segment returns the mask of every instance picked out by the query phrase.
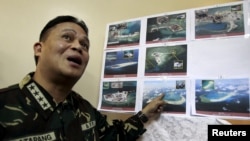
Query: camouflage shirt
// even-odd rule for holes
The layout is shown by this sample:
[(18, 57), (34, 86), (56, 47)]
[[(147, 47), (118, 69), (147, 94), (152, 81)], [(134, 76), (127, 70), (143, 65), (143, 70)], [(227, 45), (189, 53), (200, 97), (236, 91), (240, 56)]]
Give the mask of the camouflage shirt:
[(114, 141), (132, 141), (136, 139), (145, 132), (143, 125), (137, 115), (132, 116), (125, 121), (118, 120), (114, 120), (112, 125), (108, 124), (106, 117), (107, 116), (102, 114), (87, 101), (78, 94), (73, 91), (70, 93), (64, 102), (57, 104), (53, 101), (53, 99), (48, 92), (31, 78), (34, 73), (30, 73), (18, 84), (13, 85), (7, 88), (0, 89), (0, 140), (29, 141), (50, 141), (54, 140), (67, 141)]

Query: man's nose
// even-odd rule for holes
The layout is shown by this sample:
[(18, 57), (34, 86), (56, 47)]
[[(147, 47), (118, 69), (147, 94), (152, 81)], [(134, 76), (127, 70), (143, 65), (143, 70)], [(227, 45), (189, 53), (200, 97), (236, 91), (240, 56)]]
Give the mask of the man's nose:
[(72, 45), (72, 50), (78, 51), (78, 52), (82, 54), (82, 47), (79, 41), (74, 41)]

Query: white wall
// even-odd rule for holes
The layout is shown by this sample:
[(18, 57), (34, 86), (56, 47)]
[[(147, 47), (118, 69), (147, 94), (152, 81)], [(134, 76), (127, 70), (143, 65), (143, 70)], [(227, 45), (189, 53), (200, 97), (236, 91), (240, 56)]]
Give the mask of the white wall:
[(40, 31), (47, 22), (49, 20), (59, 15), (66, 14), (70, 14), (82, 18), (88, 24), (90, 31), (90, 37), (91, 45), (89, 65), (84, 75), (77, 84), (74, 89), (86, 98), (95, 106), (97, 106), (99, 93), (99, 87), (101, 72), (103, 50), (105, 37), (106, 25), (112, 22), (124, 20), (166, 12), (182, 10), (192, 8), (237, 1), (238, 0), (187, 0), (189, 1), (183, 0), (0, 0), (0, 88), (19, 82), (26, 74), (35, 69), (35, 65), (33, 57), (33, 45), (38, 39)]

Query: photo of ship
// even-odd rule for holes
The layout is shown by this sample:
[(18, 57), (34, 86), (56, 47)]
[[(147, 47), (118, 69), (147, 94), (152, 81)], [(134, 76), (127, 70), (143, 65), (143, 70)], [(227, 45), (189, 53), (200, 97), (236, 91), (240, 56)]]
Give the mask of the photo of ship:
[(128, 100), (127, 95), (128, 97), (128, 91), (124, 91), (120, 92), (118, 91), (114, 93), (108, 94), (103, 95), (104, 99), (105, 102), (113, 104), (126, 103)]
[(102, 98), (101, 109), (106, 110), (115, 110), (128, 111), (132, 111), (135, 109), (136, 95), (137, 90), (136, 92), (137, 81), (105, 81), (107, 82), (103, 82), (103, 87)]

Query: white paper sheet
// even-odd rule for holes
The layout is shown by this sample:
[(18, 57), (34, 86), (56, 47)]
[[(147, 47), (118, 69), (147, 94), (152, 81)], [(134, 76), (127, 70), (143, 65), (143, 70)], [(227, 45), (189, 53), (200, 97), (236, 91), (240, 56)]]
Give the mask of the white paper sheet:
[(139, 140), (140, 141), (207, 141), (208, 135), (207, 133), (208, 125), (225, 125), (225, 124), (229, 125), (230, 123), (224, 120), (220, 119), (207, 117), (208, 118), (198, 117), (193, 117), (185, 116), (187, 117), (179, 116), (173, 116), (163, 115), (157, 120), (156, 120), (149, 122), (146, 126), (147, 130)]

